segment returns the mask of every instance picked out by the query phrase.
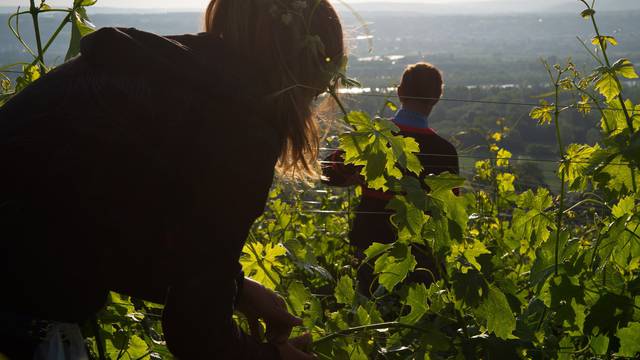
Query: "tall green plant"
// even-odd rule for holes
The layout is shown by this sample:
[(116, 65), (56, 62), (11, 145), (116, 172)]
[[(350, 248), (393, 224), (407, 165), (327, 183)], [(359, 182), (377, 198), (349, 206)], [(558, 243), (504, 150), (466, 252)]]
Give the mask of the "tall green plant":
[[(363, 178), (372, 188), (395, 191), (398, 195), (388, 204), (399, 236), (394, 244), (373, 243), (361, 262), (348, 245), (349, 218), (344, 215), (354, 209), (347, 192), (328, 189), (313, 196), (279, 183), (270, 194), (267, 212), (255, 224), (241, 260), (246, 272), (283, 295), (291, 311), (304, 319), (304, 327), (296, 332), (311, 331), (315, 340), (313, 350), (321, 359), (439, 359), (512, 358), (516, 359), (633, 358), (640, 354), (640, 208), (636, 181), (640, 164), (640, 107), (624, 96), (623, 78), (638, 78), (633, 65), (628, 59), (612, 60), (611, 50), (619, 41), (599, 29), (594, 4), (579, 0), (586, 7), (582, 13), (597, 35), (589, 42), (581, 42), (597, 64), (594, 72), (584, 73), (571, 63), (545, 66), (553, 88), (550, 98), (531, 111), (531, 117), (543, 126), (554, 126), (558, 145), (560, 190), (558, 195), (544, 188), (520, 192), (510, 161), (513, 156), (501, 143), (510, 131), (500, 120), (500, 130), (488, 135), (488, 149), (493, 158), (476, 163), (476, 178), (494, 190), (472, 188), (462, 178), (449, 174), (426, 177), (427, 193), (416, 176), (422, 169), (416, 157), (418, 147), (414, 140), (397, 135), (398, 129), (390, 121), (347, 109), (340, 103), (349, 132), (338, 138), (347, 162), (360, 167)], [(159, 330), (160, 306), (112, 293), (110, 303), (86, 332), (94, 357), (120, 359), (169, 358)], [(84, 9), (95, 1), (75, 1), (69, 9), (52, 9), (43, 2), (37, 5), (32, 0), (29, 11), (19, 11), (10, 18), (11, 29), (33, 58), (22, 64), (24, 72), (14, 84), (3, 74), (1, 103), (49, 70), (45, 56), (51, 42), (71, 23), (72, 39), (68, 57), (76, 55), (79, 38), (91, 29)], [(565, 111), (598, 112), (601, 116), (602, 139), (595, 146), (564, 143), (561, 131), (562, 115)], [(38, 30), (37, 14), (53, 11), (67, 12), (59, 27), (46, 41)], [(364, 263), (371, 265), (380, 285), (369, 294), (359, 294), (356, 273)], [(27, 44), (18, 27), (21, 15), (30, 15), (37, 33), (35, 46)], [(415, 254), (426, 251), (443, 267), (433, 270), (416, 268)], [(428, 284), (407, 282), (409, 275), (416, 271), (428, 272), (434, 280)], [(319, 204), (327, 211), (310, 212), (307, 203)], [(352, 84), (343, 72), (334, 83)], [(462, 197), (453, 195), (452, 188), (464, 188)], [(336, 85), (329, 92), (337, 98)], [(576, 102), (560, 104), (572, 97)]]

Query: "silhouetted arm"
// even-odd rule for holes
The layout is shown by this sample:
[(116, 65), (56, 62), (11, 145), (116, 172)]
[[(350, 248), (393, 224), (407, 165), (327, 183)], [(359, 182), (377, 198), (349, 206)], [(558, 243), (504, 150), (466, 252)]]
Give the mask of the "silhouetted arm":
[(359, 168), (351, 164), (344, 164), (344, 152), (340, 150), (335, 151), (324, 160), (322, 164), (322, 173), (323, 177), (322, 182), (330, 186), (342, 187), (362, 184), (363, 180)]

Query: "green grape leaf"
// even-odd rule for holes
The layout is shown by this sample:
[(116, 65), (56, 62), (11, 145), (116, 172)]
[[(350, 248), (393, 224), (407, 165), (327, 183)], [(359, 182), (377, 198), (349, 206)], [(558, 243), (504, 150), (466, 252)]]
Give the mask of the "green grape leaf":
[(493, 169), (492, 168), (491, 161), (489, 160), (483, 160), (481, 161), (477, 161), (474, 166), (475, 167), (476, 175), (479, 179), (484, 180), (488, 180), (492, 178)]
[(299, 314), (303, 313), (305, 309), (305, 304), (311, 299), (311, 294), (308, 289), (306, 289), (302, 283), (298, 281), (293, 281), (289, 286), (287, 290), (288, 296), (288, 304), (292, 305), (292, 310), (294, 314)]
[(417, 263), (408, 246), (397, 243), (392, 251), (384, 254), (376, 260), (374, 267), (374, 272), (379, 275), (379, 283), (389, 291), (393, 291), (394, 287), (399, 283), (404, 280), (415, 267)]
[(558, 173), (560, 177), (564, 172), (565, 176), (565, 180), (571, 188), (576, 190), (585, 188), (588, 183), (588, 179), (585, 175), (585, 171), (589, 168), (591, 158), (595, 152), (600, 150), (599, 145), (592, 146), (575, 144), (571, 144), (566, 149), (565, 161), (561, 162)]
[(96, 4), (97, 2), (97, 0), (74, 0), (74, 2), (73, 7), (76, 8), (81, 7), (92, 6)]
[(364, 252), (366, 256), (365, 260), (365, 262), (370, 260), (378, 256), (392, 248), (395, 245), (391, 244), (374, 243), (370, 246)]
[(498, 184), (498, 188), (499, 192), (504, 194), (507, 193), (514, 192), (515, 190), (514, 184), (515, 180), (515, 175), (514, 175), (510, 173), (501, 173), (496, 176), (496, 180)]
[(573, 358), (572, 354), (573, 356), (572, 350), (573, 352), (574, 348), (572, 340), (570, 336), (566, 336), (562, 338), (558, 344), (560, 351), (558, 351), (558, 355), (557, 359), (560, 360), (572, 360)]
[(567, 326), (567, 330), (571, 329), (580, 331), (584, 323), (585, 316), (584, 311), (585, 296), (584, 289), (576, 277), (570, 277), (566, 275), (560, 275), (550, 279), (545, 283), (541, 292), (540, 297), (546, 306), (556, 311), (556, 316), (558, 320), (563, 322)]
[(350, 125), (354, 127), (358, 131), (369, 130), (373, 126), (372, 121), (368, 114), (364, 112), (358, 111), (351, 111), (346, 117), (346, 122)]
[(416, 207), (426, 211), (427, 202), (426, 204), (427, 197), (419, 179), (415, 177), (411, 176), (405, 176), (400, 182), (401, 190), (397, 192), (403, 191), (405, 195), (405, 199)]
[[(607, 103), (607, 108), (603, 110), (603, 117), (601, 121), (601, 126), (602, 130), (609, 134), (610, 137), (618, 134), (627, 129), (627, 124), (626, 117), (623, 111), (621, 111), (622, 107), (622, 103), (617, 98)], [(627, 109), (632, 109), (633, 105), (630, 100), (626, 100), (624, 103)]]
[(606, 98), (607, 102), (614, 100), (621, 92), (621, 90), (616, 78), (614, 75), (607, 71), (602, 73), (597, 80), (595, 85), (595, 89)]
[(635, 210), (635, 198), (632, 196), (628, 196), (621, 199), (617, 204), (613, 206), (612, 211), (612, 215), (616, 217), (616, 218), (620, 218), (628, 216), (633, 214)]
[(635, 79), (639, 77), (634, 68), (634, 66), (629, 59), (624, 58), (619, 60), (614, 64), (612, 66), (612, 70), (616, 72), (619, 75), (629, 79)]
[(435, 176), (429, 176), (424, 179), (425, 184), (431, 189), (427, 197), (427, 207), (431, 214), (433, 221), (432, 226), (435, 227), (436, 242), (434, 250), (449, 250), (449, 244), (451, 239), (456, 239), (461, 241), (468, 222), (468, 215), (466, 209), (466, 201), (464, 197), (455, 196), (453, 189), (461, 187), (465, 180), (459, 176), (447, 173), (445, 173)]
[(475, 270), (470, 270), (465, 273), (461, 272), (456, 272), (451, 279), (456, 299), (461, 301), (465, 305), (470, 306), (475, 308), (479, 306), (482, 299), (483, 294), (487, 294), (488, 290), (488, 284), (483, 278), (481, 273)]
[(505, 340), (517, 338), (512, 333), (516, 327), (516, 319), (513, 314), (505, 295), (500, 289), (493, 285), (491, 285), (487, 295), (483, 300), (480, 305), (475, 311), (477, 315), (486, 321), (487, 330), (493, 333), (498, 337)]
[(533, 191), (529, 190), (519, 195), (516, 201), (519, 208), (525, 209), (529, 209), (536, 210), (539, 212), (543, 212), (553, 205), (553, 199), (548, 189), (544, 188), (538, 188), (535, 193)]
[(617, 330), (622, 327), (626, 327), (629, 322), (632, 318), (634, 310), (633, 308), (634, 304), (632, 300), (626, 297), (610, 293), (606, 293), (597, 300), (596, 304), (592, 305), (585, 320), (584, 327), (585, 334), (605, 334), (610, 336), (614, 336)]
[(545, 101), (541, 101), (541, 106), (533, 108), (529, 115), (532, 119), (537, 120), (540, 125), (550, 124), (553, 118), (552, 116), (556, 105), (550, 105)]
[(386, 180), (384, 177), (384, 173), (387, 163), (387, 158), (386, 153), (378, 150), (376, 148), (366, 155), (366, 162), (361, 173), (364, 176), (370, 187), (374, 189), (381, 189), (386, 190)]
[[(543, 242), (534, 243), (533, 249), (535, 249), (535, 260), (531, 268), (530, 275), (531, 284), (548, 292), (549, 283), (544, 281), (555, 272), (555, 248), (557, 233), (554, 231), (549, 240), (549, 231), (546, 230), (547, 239)], [(566, 231), (561, 231), (559, 239), (559, 248), (562, 249), (567, 242), (570, 234)], [(547, 294), (544, 298), (545, 304), (550, 304), (551, 300), (551, 296)], [(549, 226), (553, 223), (549, 220)], [(563, 261), (563, 258), (558, 259)]]
[(640, 224), (633, 222), (626, 223), (626, 219), (622, 219), (616, 223), (619, 230), (615, 236), (609, 233), (608, 240), (617, 239), (612, 248), (612, 259), (621, 269), (625, 269), (628, 271), (634, 271), (638, 266), (637, 262), (640, 257), (640, 235)]
[(512, 157), (512, 153), (505, 149), (500, 149), (497, 154), (497, 157), (496, 166), (501, 167), (505, 167), (509, 166), (509, 161)]
[(448, 194), (453, 194), (453, 189), (459, 188), (463, 186), (465, 182), (465, 179), (457, 175), (446, 172), (438, 175), (425, 177), (424, 181), (429, 187), (430, 191), (430, 195), (435, 196), (439, 196), (443, 194), (450, 195)]
[(130, 359), (141, 359), (147, 355), (148, 355), (150, 349), (147, 343), (143, 339), (136, 335), (132, 335), (129, 340), (128, 347), (126, 351)]
[(422, 165), (418, 158), (415, 154), (420, 152), (419, 145), (413, 137), (391, 136), (389, 139), (393, 154), (401, 166), (416, 175), (420, 175), (423, 169)]
[(344, 276), (339, 279), (335, 291), (335, 295), (336, 301), (340, 304), (350, 305), (354, 301), (355, 297), (355, 292), (353, 284), (353, 280), (348, 276)]
[(277, 245), (268, 244), (264, 245), (259, 242), (247, 242), (244, 247), (243, 251), (244, 255), (240, 258), (240, 262), (246, 275), (270, 289), (275, 289), (280, 278), (275, 270), (283, 266), (277, 259), (286, 254), (287, 251), (285, 247), (279, 244)]
[(588, 19), (592, 17), (596, 12), (595, 10), (591, 9), (587, 9), (581, 12), (581, 16), (586, 19)]
[(368, 325), (372, 323), (372, 318), (368, 311), (363, 307), (361, 305), (357, 308), (356, 312), (356, 316), (358, 325), (362, 326), (364, 325)]
[(400, 131), (399, 127), (392, 121), (388, 119), (379, 117), (376, 117), (373, 122), (373, 128), (378, 131), (385, 134), (396, 133)]
[[(95, 27), (88, 20), (88, 18), (83, 8), (73, 10), (71, 18), (71, 37), (69, 47), (67, 53), (65, 57), (65, 62), (76, 56), (80, 53), (80, 42), (83, 37), (95, 31)], [(77, 3), (80, 0), (76, 0)]]
[(350, 132), (340, 135), (339, 139), (340, 147), (345, 153), (345, 163), (353, 163), (356, 165), (362, 165), (363, 163), (361, 160), (364, 149), (369, 145), (372, 139), (368, 133), (360, 132)]
[(580, 100), (577, 104), (577, 108), (579, 112), (585, 115), (591, 113), (592, 107), (591, 103), (591, 99), (586, 95), (582, 95), (581, 98), (581, 102)]
[(476, 270), (481, 271), (481, 265), (476, 258), (483, 254), (492, 254), (481, 241), (476, 240), (472, 243), (454, 243), (451, 247), (451, 254), (448, 259), (451, 263), (457, 260), (462, 260), (462, 272), (465, 273), (471, 268)]
[(360, 172), (364, 177), (368, 186), (373, 189), (387, 191), (391, 185), (387, 183), (393, 179), (399, 180), (403, 178), (403, 174), (397, 164), (411, 172), (418, 174), (422, 171), (422, 166), (415, 153), (419, 152), (419, 147), (415, 139), (394, 135), (399, 129), (392, 121), (380, 118), (371, 119), (365, 112), (351, 112), (345, 119), (356, 131), (340, 135), (340, 148), (345, 151), (345, 163), (362, 167)]
[(591, 336), (590, 339), (590, 346), (594, 353), (594, 354), (599, 355), (607, 355), (610, 341), (609, 337), (605, 335), (598, 335), (596, 336)]
[(3, 91), (4, 92), (8, 92), (11, 88), (11, 81), (9, 80), (4, 79), (0, 81), (0, 87)]
[(453, 189), (461, 187), (465, 180), (459, 176), (447, 173), (444, 173), (436, 176), (427, 176), (424, 180), (425, 184), (429, 187), (430, 191), (427, 196), (426, 207), (430, 213), (433, 221), (431, 224), (436, 240), (434, 247), (435, 251), (449, 250), (451, 239), (462, 241), (469, 219), (466, 208), (466, 201), (464, 197), (460, 196), (454, 196)]
[(427, 217), (422, 210), (416, 207), (403, 196), (396, 196), (388, 203), (387, 208), (395, 212), (391, 219), (392, 221), (400, 230), (407, 229), (411, 235), (418, 236), (421, 234), (422, 228), (426, 221)]
[(427, 301), (428, 297), (428, 292), (424, 284), (413, 284), (409, 289), (407, 297), (405, 299), (405, 305), (411, 307), (410, 313), (400, 318), (399, 321), (406, 324), (416, 324), (428, 310), (428, 305)]
[(617, 46), (619, 44), (618, 43), (617, 39), (611, 36), (597, 36), (592, 38), (592, 44), (597, 46), (601, 46), (602, 48), (606, 50), (608, 45), (609, 44), (613, 46)]
[(634, 322), (629, 324), (629, 326), (622, 328), (617, 331), (616, 335), (620, 340), (620, 349), (618, 354), (625, 357), (633, 357), (640, 353), (640, 323)]
[[(606, 185), (606, 190), (621, 193), (629, 191), (633, 189), (633, 170), (635, 169), (625, 164), (625, 159), (621, 156), (615, 156), (609, 161), (607, 165), (603, 166), (596, 175), (596, 180), (601, 181)], [(636, 175), (637, 177), (637, 170)]]

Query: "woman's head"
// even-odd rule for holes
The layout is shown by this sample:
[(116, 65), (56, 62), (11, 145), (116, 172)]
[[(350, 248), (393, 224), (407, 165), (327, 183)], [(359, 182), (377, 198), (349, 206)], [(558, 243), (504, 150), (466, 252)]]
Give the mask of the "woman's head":
[(211, 0), (206, 13), (206, 31), (222, 38), (226, 44), (265, 70), (265, 83), (270, 105), (275, 112), (275, 124), (284, 140), (280, 158), (281, 172), (303, 174), (313, 173), (319, 140), (318, 133), (311, 109), (313, 100), (327, 88), (335, 74), (343, 64), (344, 50), (342, 27), (336, 12), (327, 0)]

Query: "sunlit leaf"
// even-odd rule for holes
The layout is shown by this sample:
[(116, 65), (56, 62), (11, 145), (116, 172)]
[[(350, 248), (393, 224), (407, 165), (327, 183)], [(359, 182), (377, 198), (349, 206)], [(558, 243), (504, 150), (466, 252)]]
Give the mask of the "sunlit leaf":
[(450, 262), (456, 261), (456, 259), (462, 259), (463, 261), (462, 272), (465, 273), (470, 269), (481, 271), (481, 266), (477, 259), (480, 255), (485, 254), (489, 254), (491, 253), (482, 242), (476, 240), (471, 243), (460, 243), (452, 244), (451, 249), (451, 254), (449, 258)]
[(488, 331), (493, 333), (498, 337), (502, 339), (512, 339), (517, 337), (512, 334), (516, 327), (516, 319), (512, 312), (506, 297), (502, 291), (493, 285), (489, 287), (489, 292), (475, 312), (479, 316), (486, 321)]
[(620, 346), (619, 355), (627, 357), (633, 357), (640, 353), (640, 323), (634, 322), (629, 324), (629, 326), (622, 328), (617, 331), (616, 335), (620, 340)]
[(532, 119), (537, 120), (539, 124), (543, 125), (551, 123), (552, 119), (552, 115), (554, 111), (554, 105), (549, 105), (546, 101), (542, 101), (540, 106), (535, 108), (531, 111), (529, 115)]
[[(80, 42), (83, 37), (95, 31), (95, 26), (89, 22), (85, 11), (81, 8), (82, 9), (77, 9), (72, 12), (71, 21), (71, 37), (69, 47), (67, 53), (65, 57), (65, 61), (69, 60), (76, 56), (80, 53)], [(84, 1), (76, 0), (76, 2), (88, 2)]]
[(240, 262), (246, 275), (259, 282), (270, 289), (275, 289), (280, 278), (278, 273), (274, 270), (282, 266), (277, 258), (286, 254), (286, 248), (280, 244), (276, 245), (268, 243), (265, 245), (259, 242), (247, 242), (243, 250), (244, 255), (240, 258)]
[(364, 252), (366, 256), (365, 262), (372, 259), (378, 256), (387, 251), (393, 247), (393, 244), (387, 244), (375, 243), (375, 242)]
[(614, 75), (609, 72), (603, 72), (600, 76), (596, 82), (595, 89), (606, 98), (608, 102), (613, 100), (620, 94), (621, 90), (617, 80)]
[(398, 109), (397, 105), (392, 102), (393, 101), (388, 100), (385, 102), (385, 106), (391, 110), (391, 111), (396, 112)]
[(335, 292), (335, 296), (336, 300), (339, 304), (350, 304), (354, 301), (355, 297), (355, 292), (353, 282), (351, 278), (347, 276), (342, 276), (339, 280), (336, 286)]
[(635, 202), (635, 198), (632, 196), (628, 196), (621, 199), (617, 204), (613, 206), (612, 211), (612, 215), (616, 217), (616, 218), (620, 218), (628, 216), (633, 214), (636, 207)]
[(501, 173), (496, 176), (496, 180), (498, 184), (498, 190), (502, 193), (506, 193), (515, 191), (514, 183), (515, 181), (515, 175), (514, 175), (510, 173)]
[(426, 287), (422, 284), (415, 284), (417, 285), (412, 285), (405, 300), (405, 304), (411, 308), (411, 311), (407, 315), (400, 317), (400, 322), (408, 324), (416, 324), (428, 310), (428, 293)]
[(619, 60), (614, 64), (612, 65), (612, 69), (619, 75), (629, 79), (634, 79), (638, 78), (638, 74), (636, 72), (632, 63), (627, 59), (624, 58)]
[(378, 282), (389, 291), (393, 291), (393, 290), (397, 284), (404, 280), (417, 264), (415, 258), (411, 253), (410, 248), (405, 245), (397, 244), (392, 251), (384, 254), (375, 261), (374, 273), (379, 274)]
[(609, 44), (613, 46), (617, 46), (619, 44), (618, 43), (617, 39), (611, 36), (597, 36), (593, 38), (592, 39), (592, 44), (597, 46), (601, 46), (602, 48), (606, 50), (608, 45)]
[(564, 173), (564, 179), (572, 189), (583, 189), (587, 186), (588, 182), (585, 172), (589, 168), (591, 159), (594, 153), (601, 149), (597, 144), (593, 146), (572, 144), (566, 148), (565, 161), (561, 162), (558, 172), (560, 178)]
[(512, 157), (512, 153), (505, 149), (500, 149), (497, 154), (496, 166), (501, 167), (505, 167), (509, 166), (509, 161)]
[(585, 9), (585, 10), (581, 12), (581, 16), (586, 19), (588, 19), (592, 17), (595, 13), (595, 10), (591, 9)]

